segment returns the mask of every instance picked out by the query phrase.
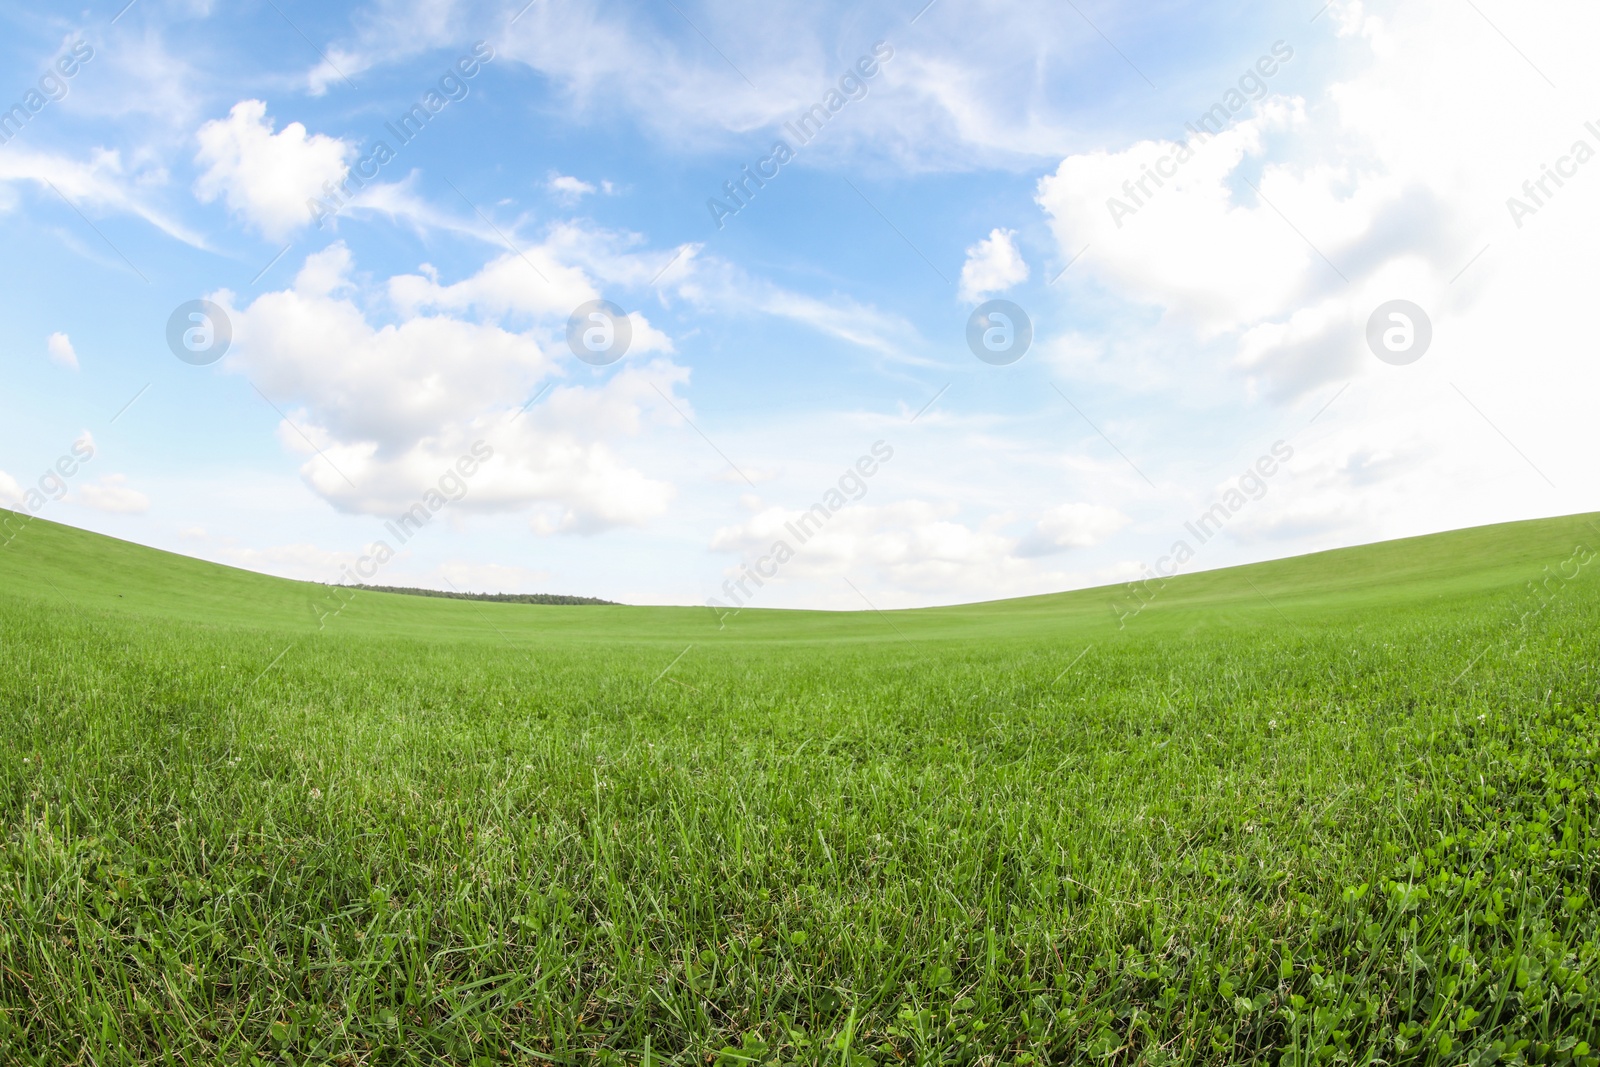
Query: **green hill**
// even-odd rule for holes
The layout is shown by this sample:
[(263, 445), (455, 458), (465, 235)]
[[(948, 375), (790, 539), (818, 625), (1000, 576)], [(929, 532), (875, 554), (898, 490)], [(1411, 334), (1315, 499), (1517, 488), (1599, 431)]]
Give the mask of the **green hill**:
[(191, 623), (311, 632), (325, 627), (324, 613), (340, 609), (339, 630), (353, 635), (382, 633), (434, 640), (479, 640), (488, 627), (525, 640), (823, 639), (1041, 634), (1111, 637), (1121, 630), (1119, 614), (1147, 599), (1149, 605), (1128, 621), (1140, 632), (1280, 620), (1285, 614), (1304, 624), (1329, 623), (1376, 611), (1403, 610), (1432, 601), (1481, 603), (1484, 597), (1512, 595), (1569, 557), (1578, 544), (1600, 545), (1599, 513), (1496, 525), (1343, 549), (1240, 567), (1183, 575), (1134, 595), (1126, 585), (950, 607), (881, 613), (749, 610), (721, 617), (708, 608), (530, 605), (413, 597), (364, 589), (349, 594), (321, 584), (285, 580), (153, 549), (42, 520), (10, 524), (20, 531), (0, 556), (0, 585), (10, 597), (62, 598), (79, 609), (173, 619)]
[(25, 1064), (974, 1064), (1600, 1064), (1600, 677), (1599, 516), (1576, 516), (1438, 534), (1181, 577), (1136, 593), (1125, 586), (927, 610), (850, 613), (516, 604), (331, 589), (222, 567), (35, 520), (0, 547), (0, 1064)]

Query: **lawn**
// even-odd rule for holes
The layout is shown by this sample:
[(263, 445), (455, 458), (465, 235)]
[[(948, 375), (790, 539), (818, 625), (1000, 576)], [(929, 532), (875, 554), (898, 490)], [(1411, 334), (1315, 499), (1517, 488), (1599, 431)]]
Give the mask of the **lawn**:
[(502, 604), (329, 590), (202, 563), (35, 520), (0, 549), (0, 1056), (3, 1064), (950, 1063), (1600, 1063), (1600, 790), (1599, 517), (1578, 516), (1475, 529), (1175, 579), (1119, 626), (1120, 588), (921, 611), (840, 613)]

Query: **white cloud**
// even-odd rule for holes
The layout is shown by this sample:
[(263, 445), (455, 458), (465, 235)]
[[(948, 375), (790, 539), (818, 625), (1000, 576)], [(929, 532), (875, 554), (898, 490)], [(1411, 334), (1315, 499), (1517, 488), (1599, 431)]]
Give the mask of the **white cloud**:
[(996, 228), (987, 237), (968, 248), (960, 279), (960, 299), (974, 303), (981, 302), (986, 295), (1003, 291), (1029, 278), (1029, 269), (1015, 245), (1015, 231)]
[(96, 510), (117, 514), (142, 514), (149, 509), (150, 501), (146, 495), (130, 487), (125, 475), (113, 473), (102, 476), (98, 481), (84, 484), (77, 488), (77, 493), (85, 505)]
[(661, 272), (659, 284), (671, 287), (677, 294), (703, 310), (725, 315), (738, 312), (783, 318), (898, 363), (925, 366), (935, 362), (919, 351), (926, 348), (914, 324), (902, 315), (884, 311), (843, 294), (815, 296), (782, 287), (750, 274), (722, 259), (700, 255), (703, 246), (690, 244), (676, 261), (665, 259), (654, 269)]
[(932, 361), (913, 352), (917, 337), (916, 328), (904, 317), (883, 311), (842, 295), (820, 298), (781, 288), (765, 282), (754, 282), (737, 301), (746, 303), (754, 310), (798, 322), (826, 335), (903, 363), (925, 365)]
[[(675, 492), (670, 482), (645, 474), (619, 453), (618, 445), (675, 418), (662, 396), (687, 379), (687, 371), (663, 360), (644, 361), (641, 355), (668, 350), (671, 342), (641, 315), (636, 318), (634, 350), (599, 386), (557, 384), (577, 363), (565, 349), (564, 328), (571, 307), (598, 292), (587, 274), (559, 263), (546, 248), (529, 249), (529, 257), (544, 263), (556, 288), (548, 288), (519, 256), (502, 257), (458, 284), (442, 285), (431, 274), (391, 278), (385, 290), (398, 319), (376, 326), (365, 311), (375, 295), (356, 286), (349, 250), (339, 243), (307, 258), (291, 289), (265, 294), (246, 307), (232, 309), (235, 352), (227, 366), (244, 372), (280, 405), (294, 408), (278, 433), (285, 448), (307, 456), (301, 472), (313, 489), (342, 511), (392, 516), (408, 508), (481, 440), (496, 454), (471, 480), (457, 508), (461, 514), (533, 508), (532, 528), (538, 533), (588, 533), (645, 522), (663, 512)], [(534, 413), (516, 414), (541, 385), (550, 387)], [(520, 333), (505, 326), (508, 319), (527, 327)]]
[(796, 554), (783, 566), (778, 580), (835, 578), (871, 568), (886, 571), (895, 585), (925, 584), (931, 579), (949, 579), (951, 572), (975, 566), (988, 570), (1008, 557), (1013, 541), (994, 529), (973, 529), (953, 519), (954, 505), (940, 506), (921, 501), (904, 501), (884, 505), (848, 504), (821, 523), (811, 511), (774, 506), (766, 508), (742, 523), (717, 529), (709, 544), (713, 550), (737, 553), (751, 562), (771, 552), (777, 541), (785, 542)]
[(248, 306), (233, 312), (235, 352), (229, 364), (249, 371), (253, 379), (274, 401), (291, 402), (304, 398), (316, 409), (316, 423), (337, 441), (361, 441), (372, 450), (393, 454), (409, 448), (463, 415), (510, 403), (553, 366), (535, 339), (486, 323), (418, 314), (403, 303), (400, 322), (374, 327), (358, 301), (351, 255), (342, 241), (308, 257), (290, 289), (264, 294)]
[[(1039, 202), (1048, 215), (1065, 261), (1088, 245), (1092, 249), (1079, 269), (1093, 273), (1126, 299), (1161, 306), (1206, 337), (1251, 324), (1304, 296), (1311, 285), (1339, 279), (1265, 202), (1241, 203), (1233, 185), (1240, 166), (1261, 156), (1266, 134), (1304, 126), (1302, 111), (1291, 102), (1271, 101), (1260, 112), (1201, 144), (1146, 140), (1120, 152), (1093, 152), (1069, 157), (1039, 184)], [(1287, 212), (1299, 207), (1312, 243), (1334, 249), (1360, 233), (1365, 220), (1350, 210), (1337, 211), (1330, 188), (1348, 176), (1324, 172), (1305, 178), (1281, 164), (1256, 180), (1265, 196)], [(1145, 197), (1122, 188), (1159, 162), (1173, 160), (1185, 152), (1193, 153), (1162, 186)], [(1311, 182), (1324, 199), (1315, 212), (1307, 210)], [(1114, 214), (1120, 204), (1134, 204), (1134, 216)]]
[(569, 200), (576, 200), (586, 195), (593, 194), (596, 190), (596, 186), (572, 176), (556, 174), (551, 177), (548, 184), (552, 191)]
[(836, 580), (875, 581), (895, 591), (898, 600), (910, 592), (939, 595), (995, 596), (1011, 592), (1038, 591), (1041, 584), (1069, 585), (1075, 576), (1043, 569), (1035, 562), (1038, 557), (1098, 544), (1129, 521), (1110, 507), (1083, 504), (1058, 506), (1030, 521), (1027, 532), (1019, 537), (1006, 531), (1017, 524), (1012, 514), (994, 514), (973, 525), (957, 519), (957, 506), (912, 499), (883, 504), (847, 503), (823, 521), (818, 511), (763, 506), (746, 521), (717, 529), (709, 545), (713, 550), (738, 554), (741, 561), (724, 572), (735, 579), (763, 557), (770, 557), (781, 540), (795, 555), (778, 569), (775, 584)]
[(521, 253), (505, 253), (488, 262), (478, 273), (454, 283), (441, 284), (430, 267), (423, 267), (423, 273), (396, 276), (388, 282), (389, 298), (407, 316), (428, 312), (462, 313), (471, 311), (498, 319), (515, 317), (524, 322), (555, 317), (566, 318), (576, 306), (600, 296), (595, 284), (581, 268), (564, 264), (547, 246), (527, 248)]
[(24, 495), (24, 491), (21, 486), (12, 475), (0, 469), (0, 503), (8, 507), (14, 507), (22, 502)]
[[(726, 466), (714, 476), (718, 481), (742, 485), (753, 483), (758, 484), (774, 480), (780, 475), (776, 469), (752, 466), (747, 463), (740, 466), (737, 470)], [(759, 506), (759, 500), (748, 493), (740, 496), (741, 503), (756, 501)]]
[(323, 49), (324, 59), (308, 75), (307, 84), (312, 96), (322, 95), (332, 86), (345, 83), (380, 62), (404, 60), (454, 41), (471, 40), (463, 35), (463, 28), (480, 20), (462, 9), (468, 5), (458, 0), (378, 0), (356, 11), (352, 20), (356, 27), (355, 41), (346, 45), (332, 44)]
[(66, 367), (75, 371), (79, 369), (78, 358), (68, 335), (62, 332), (56, 332), (51, 334), (47, 340), (47, 347), (50, 360), (58, 365)]
[(303, 124), (292, 122), (276, 133), (263, 101), (253, 99), (236, 102), (226, 118), (206, 122), (198, 131), (199, 150), (195, 160), (206, 168), (195, 184), (195, 193), (204, 203), (223, 198), (231, 209), (271, 239), (281, 239), (313, 220), (307, 201), (325, 196), (324, 184), (342, 182), (357, 146), (322, 134), (309, 135)]
[[(183, 30), (164, 19), (151, 19), (136, 33), (117, 33), (113, 47), (104, 47), (93, 35), (88, 38), (95, 54), (69, 82), (70, 91), (62, 106), (76, 117), (87, 116), (114, 121), (125, 130), (136, 130), (147, 136), (154, 134), (164, 146), (189, 137), (195, 128), (202, 103), (209, 95), (206, 75), (210, 66), (203, 52), (174, 42), (173, 29), (180, 38)], [(59, 51), (69, 51), (81, 38), (77, 32), (64, 36)], [(168, 9), (191, 6), (175, 4)]]
[(1017, 545), (1016, 554), (1023, 557), (1034, 557), (1050, 555), (1067, 550), (1089, 548), (1100, 544), (1127, 525), (1130, 519), (1114, 508), (1093, 503), (1069, 503), (1050, 509), (1039, 518), (1032, 529)]
[[(1403, 6), (1380, 18), (1354, 0), (1340, 0), (1328, 14), (1347, 46), (1348, 76), (1302, 99), (1273, 95), (1234, 116), (1234, 125), (1214, 137), (1181, 141), (1151, 140), (1069, 156), (1039, 183), (1038, 201), (1049, 217), (1063, 260), (1091, 246), (1072, 279), (1092, 283), (1129, 304), (1158, 308), (1165, 321), (1197, 342), (1232, 350), (1232, 364), (1252, 387), (1280, 400), (1378, 368), (1363, 339), (1367, 317), (1381, 302), (1400, 297), (1420, 303), (1439, 325), (1447, 318), (1482, 314), (1493, 301), (1484, 287), (1496, 282), (1492, 253), (1459, 285), (1454, 276), (1487, 244), (1507, 255), (1534, 242), (1508, 224), (1504, 199), (1584, 131), (1563, 109), (1549, 108), (1548, 88), (1497, 32), (1437, 1)], [(1525, 41), (1573, 81), (1599, 81), (1580, 60), (1571, 34), (1535, 36), (1524, 26)], [(1595, 9), (1568, 2), (1554, 25), (1600, 29)], [(1563, 247), (1544, 262), (1545, 277), (1587, 256), (1571, 240), (1550, 238)], [(1178, 343), (1167, 354), (1192, 371), (1196, 345)], [(1556, 208), (1593, 215), (1592, 198), (1570, 197)]]
[[(121, 212), (134, 215), (176, 239), (199, 248), (208, 247), (200, 235), (151, 203), (150, 187), (166, 182), (165, 172), (143, 160), (133, 167), (126, 164), (120, 151), (96, 148), (83, 161), (52, 153), (33, 151), (11, 142), (0, 155), (0, 182), (32, 181), (44, 195), (55, 201), (58, 193), (79, 210)], [(0, 196), (0, 211), (12, 209), (17, 201)]]
[[(346, 215), (384, 216), (392, 223), (405, 223), (419, 234), (428, 234), (435, 231), (469, 236), (498, 249), (506, 247), (503, 232), (488, 224), (478, 215), (470, 210), (454, 214), (442, 208), (417, 191), (419, 171), (413, 170), (400, 180), (389, 182), (369, 182), (344, 203), (342, 213)], [(337, 222), (324, 219), (322, 226), (336, 226)], [(332, 201), (324, 199), (324, 204), (332, 205)]]
[[(932, 362), (915, 351), (920, 347), (916, 329), (906, 318), (858, 302), (846, 296), (812, 297), (749, 275), (723, 260), (701, 256), (702, 245), (690, 243), (670, 252), (641, 250), (642, 236), (597, 229), (568, 222), (552, 225), (542, 242), (497, 257), (475, 275), (454, 284), (440, 284), (431, 267), (424, 266), (419, 274), (397, 276), (388, 283), (390, 300), (409, 315), (427, 311), (468, 312), (530, 321), (546, 315), (564, 320), (578, 304), (603, 296), (599, 286), (668, 289), (700, 308), (724, 314), (738, 311), (787, 319), (899, 362), (923, 366)], [(632, 312), (633, 334), (630, 353), (672, 353), (674, 344), (637, 312)]]
[[(851, 7), (776, 0), (757, 9), (714, 0), (696, 16), (716, 24), (718, 45), (731, 64), (707, 52), (703, 38), (669, 9), (642, 14), (594, 4), (539, 4), (466, 14), (469, 0), (374, 0), (356, 15), (354, 34), (322, 48), (329, 62), (318, 63), (307, 79), (314, 94), (376, 65), (404, 60), (426, 50), (470, 47), (472, 27), (492, 20), (509, 23), (493, 41), (498, 63), (523, 64), (551, 82), (566, 113), (579, 122), (618, 112), (663, 143), (699, 147), (747, 142), (763, 145), (813, 102), (821, 100), (877, 43), (894, 53), (866, 83), (866, 98), (851, 102), (851, 116), (802, 149), (812, 162), (870, 155), (905, 170), (1029, 166), (1070, 149), (1089, 122), (1072, 111), (1099, 103), (1105, 45), (1075, 22), (1060, 20), (1047, 0), (1026, 0), (987, 7), (982, 26), (936, 8), (918, 23), (914, 48), (893, 31), (881, 42)], [(1130, 28), (1101, 22), (1113, 36)]]

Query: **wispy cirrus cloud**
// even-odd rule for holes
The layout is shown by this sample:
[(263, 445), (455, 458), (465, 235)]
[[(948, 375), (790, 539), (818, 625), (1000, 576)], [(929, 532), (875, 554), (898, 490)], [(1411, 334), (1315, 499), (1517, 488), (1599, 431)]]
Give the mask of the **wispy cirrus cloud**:
[(116, 149), (92, 149), (84, 159), (13, 144), (0, 153), (0, 183), (29, 183), (45, 196), (65, 199), (74, 207), (94, 215), (127, 214), (142, 219), (166, 235), (197, 248), (209, 248), (206, 238), (181, 220), (177, 213), (158, 206), (158, 191), (166, 173), (150, 166), (130, 166)]

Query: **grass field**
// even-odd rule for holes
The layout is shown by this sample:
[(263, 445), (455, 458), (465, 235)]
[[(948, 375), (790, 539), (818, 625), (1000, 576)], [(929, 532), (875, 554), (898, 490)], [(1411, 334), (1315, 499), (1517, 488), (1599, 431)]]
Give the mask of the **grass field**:
[(843, 614), (513, 605), (364, 593), (345, 603), (322, 588), (229, 570), (34, 520), (0, 551), (0, 1056), (4, 1064), (869, 1063), (1600, 1063), (1599, 599), (1591, 546), (1600, 546), (1600, 516), (1575, 516), (1415, 539), (1176, 579), (1121, 628), (1103, 590), (925, 611)]

